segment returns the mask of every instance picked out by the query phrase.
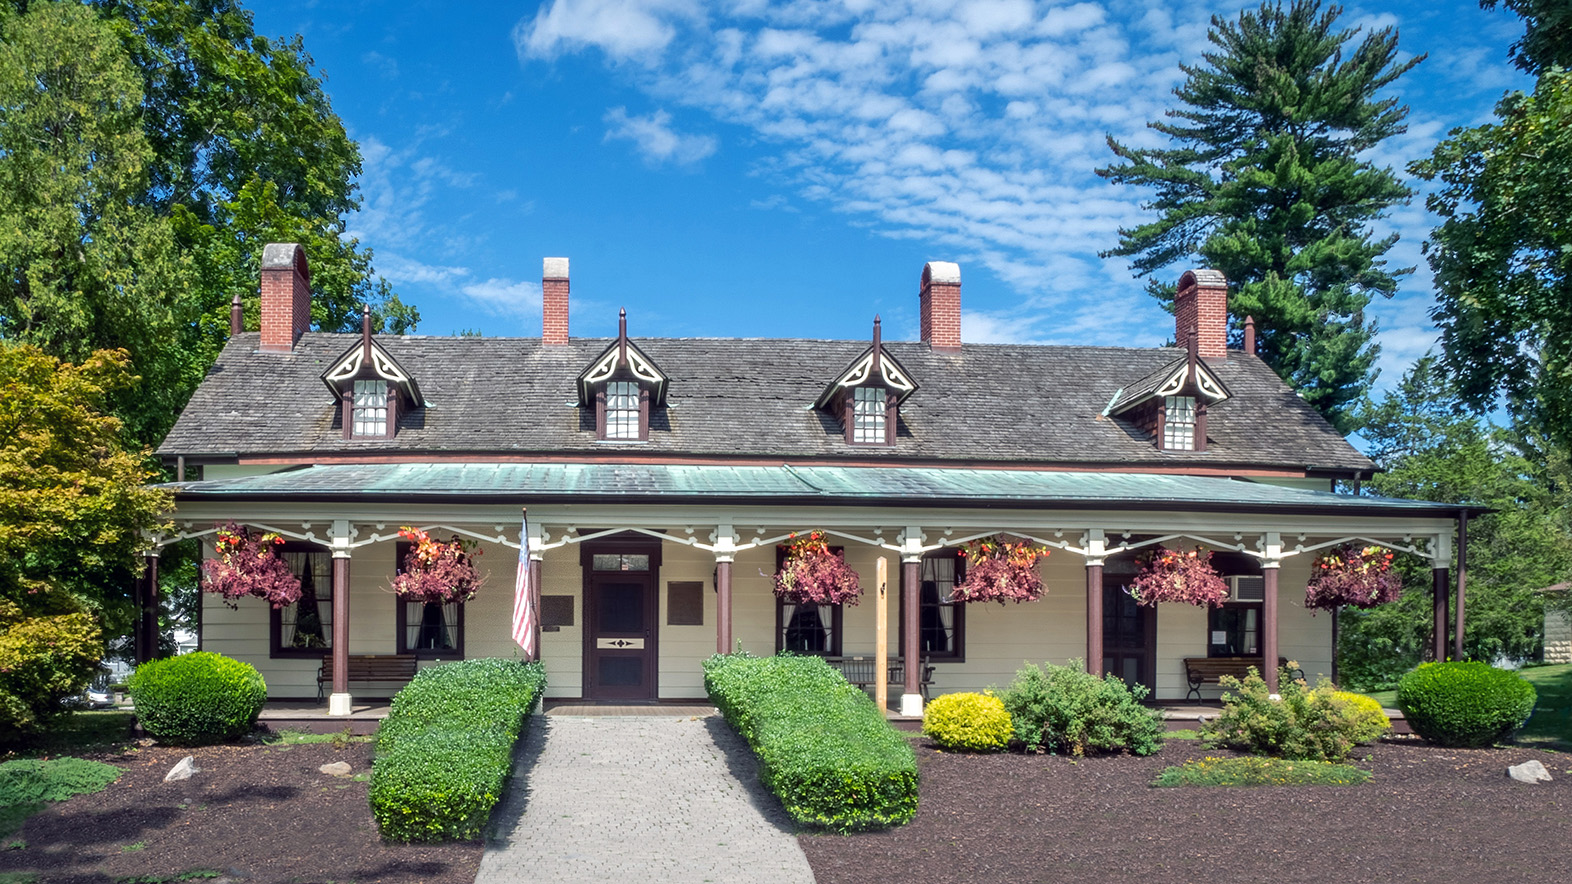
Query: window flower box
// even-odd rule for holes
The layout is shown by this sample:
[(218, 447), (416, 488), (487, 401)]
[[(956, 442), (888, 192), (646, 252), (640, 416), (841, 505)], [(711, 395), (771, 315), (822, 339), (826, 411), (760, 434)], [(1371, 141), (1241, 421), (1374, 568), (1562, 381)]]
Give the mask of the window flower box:
[(236, 608), (238, 598), (252, 596), (265, 600), (274, 608), (283, 608), (296, 602), (301, 597), (301, 583), (286, 563), (275, 554), (274, 547), (284, 543), (283, 537), (275, 533), (258, 532), (231, 522), (218, 530), (215, 542), (217, 557), (203, 561), (201, 587), (203, 591), (219, 594), (230, 607)]
[(398, 534), (411, 543), (400, 570), (391, 581), (391, 588), (398, 597), (406, 601), (436, 604), (462, 603), (471, 599), (477, 592), (480, 580), (474, 566), (474, 559), (482, 553), (475, 543), (455, 537), (445, 542), (432, 539), (427, 532), (411, 527), (403, 527)]
[(1333, 609), (1343, 606), (1366, 608), (1396, 600), (1402, 592), (1402, 579), (1390, 569), (1394, 553), (1379, 546), (1361, 547), (1355, 544), (1332, 548), (1317, 558), (1306, 591), (1306, 608)]
[(967, 562), (963, 580), (955, 586), (952, 595), (953, 600), (959, 602), (995, 601), (1002, 604), (1007, 600), (1016, 602), (1035, 601), (1047, 591), (1037, 571), (1037, 561), (1050, 555), (1048, 549), (1023, 540), (1013, 540), (1003, 535), (996, 536), (967, 543), (964, 552)]
[(1198, 606), (1219, 607), (1229, 598), (1229, 589), (1227, 583), (1210, 564), (1210, 552), (1200, 548), (1189, 551), (1164, 548), (1148, 557), (1141, 571), (1129, 586), (1129, 591), (1139, 604), (1153, 606), (1160, 602), (1180, 602)]
[(792, 604), (805, 605), (857, 604), (860, 596), (859, 578), (857, 573), (846, 565), (843, 554), (830, 549), (823, 532), (815, 531), (803, 535), (793, 534), (785, 545), (786, 551), (784, 558), (774, 577), (774, 590), (777, 597)]

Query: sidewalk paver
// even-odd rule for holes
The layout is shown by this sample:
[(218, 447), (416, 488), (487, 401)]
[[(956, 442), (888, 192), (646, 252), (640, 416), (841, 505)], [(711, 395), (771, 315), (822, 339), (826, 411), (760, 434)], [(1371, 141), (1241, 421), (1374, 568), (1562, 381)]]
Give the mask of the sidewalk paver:
[(758, 785), (755, 761), (749, 749), (719, 717), (588, 717), (536, 715), (515, 758), (515, 767), (481, 862), (476, 884), (597, 882), (601, 884), (700, 884), (704, 882), (748, 882), (752, 884), (813, 884), (813, 874), (777, 801)]

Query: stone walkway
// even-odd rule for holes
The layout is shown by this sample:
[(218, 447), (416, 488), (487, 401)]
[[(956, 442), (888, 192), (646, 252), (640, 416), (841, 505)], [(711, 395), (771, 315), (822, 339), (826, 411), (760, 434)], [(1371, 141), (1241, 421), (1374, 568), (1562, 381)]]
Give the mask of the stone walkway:
[(813, 874), (776, 799), (759, 786), (752, 753), (719, 717), (586, 717), (537, 714), (521, 747), (477, 875), (477, 884), (566, 884), (571, 881), (604, 884), (684, 884), (704, 882), (749, 882), (753, 884), (813, 884)]

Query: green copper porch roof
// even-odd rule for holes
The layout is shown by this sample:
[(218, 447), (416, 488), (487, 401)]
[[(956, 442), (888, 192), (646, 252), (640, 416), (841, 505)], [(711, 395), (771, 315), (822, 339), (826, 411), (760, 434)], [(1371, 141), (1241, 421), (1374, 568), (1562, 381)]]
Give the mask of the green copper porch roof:
[(786, 505), (981, 506), (1084, 509), (1121, 508), (1455, 516), (1460, 506), (1429, 502), (1345, 495), (1223, 478), (1129, 473), (903, 467), (690, 465), (674, 464), (403, 463), (391, 464), (316, 465), (257, 476), (170, 484), (178, 500), (532, 503), (741, 503)]

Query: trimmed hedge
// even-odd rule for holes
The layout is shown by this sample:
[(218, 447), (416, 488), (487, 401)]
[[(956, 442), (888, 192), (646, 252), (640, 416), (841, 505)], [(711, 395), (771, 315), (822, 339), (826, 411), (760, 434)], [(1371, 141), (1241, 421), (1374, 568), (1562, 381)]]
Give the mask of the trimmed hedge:
[(138, 719), (143, 729), (162, 742), (177, 745), (198, 745), (227, 741), (247, 735), (252, 731), (267, 697), (266, 682), (252, 665), (214, 653), (195, 652), (145, 663), (137, 668), (128, 681)]
[(394, 699), (389, 715), (378, 731), (368, 799), (382, 838), (394, 841), (476, 840), (480, 837), (510, 771), (513, 747), (528, 721), (528, 714), (545, 690), (546, 676), (541, 664), (485, 657), (424, 668)]
[(1538, 696), (1534, 686), (1515, 672), (1495, 668), (1482, 661), (1424, 663), (1403, 677), (1398, 684), (1397, 702), (1411, 728), (1427, 741), (1447, 746), (1468, 747), (1488, 746), (1508, 738), (1525, 724), (1535, 707)]
[(758, 658), (736, 655), (714, 655), (704, 663), (706, 690), (730, 725), (748, 742), (760, 761), (760, 781), (776, 795), (792, 818), (802, 824), (840, 831), (862, 830), (900, 825), (913, 819), (918, 803), (918, 773), (914, 754), (905, 739), (888, 724), (869, 698), (821, 659), (813, 656)]

